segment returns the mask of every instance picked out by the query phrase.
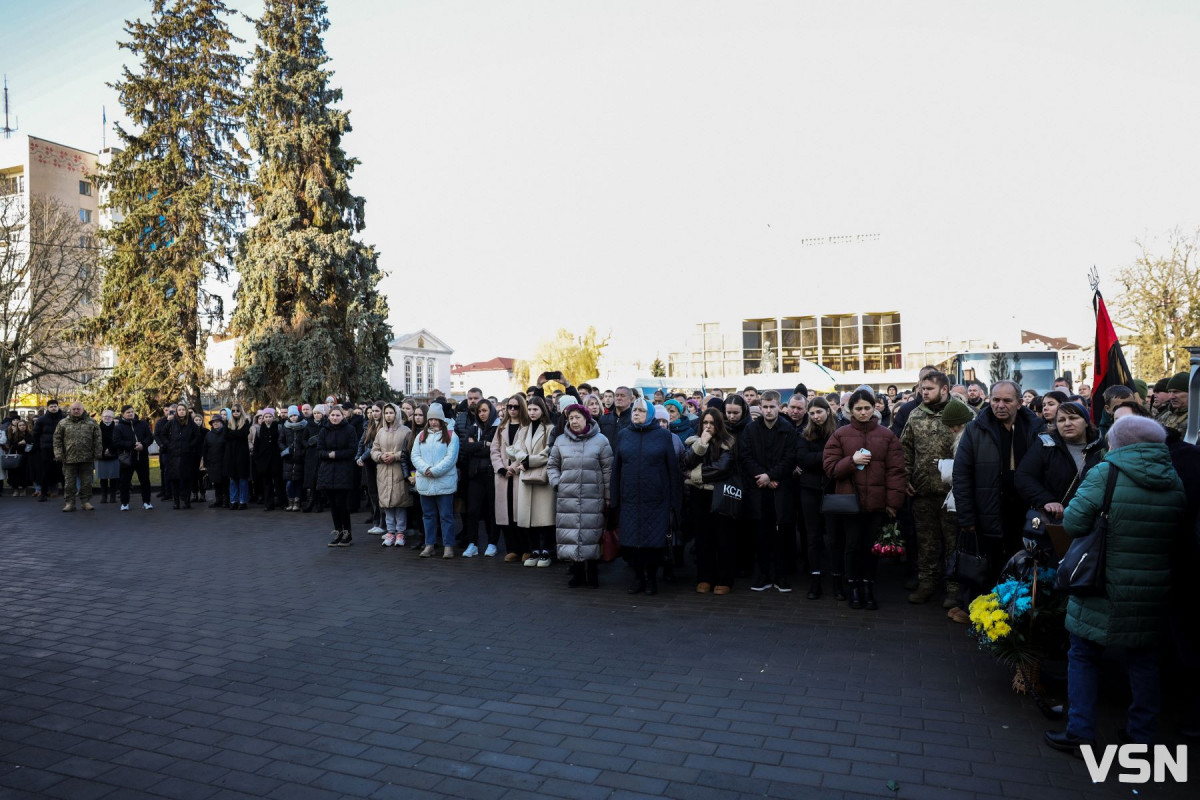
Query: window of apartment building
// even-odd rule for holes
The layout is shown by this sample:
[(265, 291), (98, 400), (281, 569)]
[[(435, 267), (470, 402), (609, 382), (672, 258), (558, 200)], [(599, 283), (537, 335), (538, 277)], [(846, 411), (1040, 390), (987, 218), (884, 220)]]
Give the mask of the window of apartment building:
[(24, 194), (24, 178), (23, 173), (11, 176), (0, 176), (0, 196), (19, 195)]
[(92, 221), (93, 212), (88, 209), (79, 209), (79, 218), (80, 222), (86, 224), (90, 224)]
[(849, 371), (859, 369), (859, 346), (858, 315), (821, 316), (821, 329), (820, 364), (838, 371)]
[(781, 372), (798, 372), (801, 359), (814, 362), (819, 362), (818, 339), (818, 325), (816, 317), (795, 317), (781, 319)]
[(91, 181), (81, 180), (79, 182), (79, 195), (90, 196), (92, 195), (92, 185)]
[(864, 314), (862, 320), (864, 369), (869, 372), (875, 372), (903, 368), (900, 325), (900, 315), (896, 313), (883, 313), (881, 314)]

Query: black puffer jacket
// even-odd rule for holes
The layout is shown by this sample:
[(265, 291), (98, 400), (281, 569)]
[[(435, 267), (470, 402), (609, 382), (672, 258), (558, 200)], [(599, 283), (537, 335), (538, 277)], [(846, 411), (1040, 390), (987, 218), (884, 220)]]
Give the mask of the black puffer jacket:
[(1027, 453), (1015, 473), (1015, 486), (1025, 503), (1034, 508), (1042, 509), (1047, 503), (1059, 503), (1066, 506), (1079, 488), (1087, 471), (1103, 459), (1104, 451), (1103, 442), (1094, 431), (1084, 449), (1084, 463), (1082, 471), (1077, 471), (1075, 461), (1060, 434), (1056, 431), (1051, 434), (1039, 434), (1037, 443)]
[(349, 490), (357, 488), (354, 458), (357, 452), (359, 436), (355, 427), (344, 419), (340, 424), (330, 423), (321, 429), (317, 444), (318, 467), (317, 490)]
[(499, 428), (497, 413), (494, 406), (486, 399), (479, 402), (488, 404), (491, 411), (487, 423), (480, 423), (476, 417), (465, 420), (460, 427), (457, 423), (455, 432), (459, 439), (458, 467), (464, 479), (468, 479), (488, 476), (489, 480), (493, 473), (491, 462), (491, 444)]
[(162, 457), (169, 463), (169, 473), (172, 478), (187, 479), (192, 476), (199, 457), (206, 431), (200, 428), (189, 416), (181, 423), (178, 419), (169, 423), (165, 428), (160, 446), (162, 450)]
[[(1002, 478), (1004, 471), (1000, 453), (1001, 425), (988, 405), (964, 430), (954, 459), (953, 478), (953, 490), (959, 527), (975, 527), (981, 536), (1000, 538), (1004, 534), (1002, 520), (1004, 504), (1009, 499), (1003, 495)], [(1022, 456), (1041, 444), (1038, 437), (1044, 422), (1028, 408), (1021, 407), (1013, 429), (1013, 448), (1018, 464)]]

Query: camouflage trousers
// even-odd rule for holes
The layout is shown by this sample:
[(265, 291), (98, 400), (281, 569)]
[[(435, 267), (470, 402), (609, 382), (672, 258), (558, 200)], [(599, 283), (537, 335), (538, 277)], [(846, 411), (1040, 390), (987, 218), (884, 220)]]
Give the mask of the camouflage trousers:
[(89, 503), (92, 496), (94, 462), (63, 463), (63, 494), (66, 504), (73, 505), (79, 500), (84, 503)]
[[(944, 495), (918, 495), (913, 498), (912, 508), (918, 547), (917, 561), (920, 586), (936, 589), (943, 578), (947, 564), (957, 544), (957, 528), (956, 515), (943, 509)], [(947, 595), (956, 597), (960, 588), (956, 583), (946, 582)]]

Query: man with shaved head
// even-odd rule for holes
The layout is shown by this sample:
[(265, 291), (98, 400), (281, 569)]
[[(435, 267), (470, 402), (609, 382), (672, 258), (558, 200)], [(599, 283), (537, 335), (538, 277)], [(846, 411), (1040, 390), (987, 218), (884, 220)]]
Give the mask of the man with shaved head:
[(55, 429), (53, 439), (53, 449), (54, 459), (63, 465), (65, 512), (72, 512), (76, 510), (77, 499), (82, 501), (83, 510), (95, 510), (91, 503), (94, 463), (103, 453), (102, 436), (99, 425), (86, 414), (81, 403), (77, 401), (70, 405), (68, 415)]

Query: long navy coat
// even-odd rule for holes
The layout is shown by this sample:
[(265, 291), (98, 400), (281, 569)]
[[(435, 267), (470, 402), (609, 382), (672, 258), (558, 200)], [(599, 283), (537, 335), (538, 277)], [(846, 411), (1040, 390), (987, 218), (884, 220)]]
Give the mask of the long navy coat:
[(612, 470), (610, 493), (611, 502), (618, 510), (621, 547), (648, 548), (666, 547), (666, 536), (671, 524), (671, 512), (679, 510), (682, 500), (682, 476), (678, 463), (672, 434), (652, 420), (641, 425), (632, 425), (618, 433)]

